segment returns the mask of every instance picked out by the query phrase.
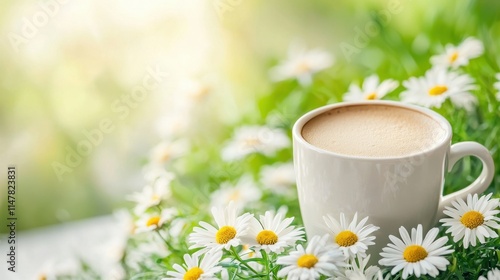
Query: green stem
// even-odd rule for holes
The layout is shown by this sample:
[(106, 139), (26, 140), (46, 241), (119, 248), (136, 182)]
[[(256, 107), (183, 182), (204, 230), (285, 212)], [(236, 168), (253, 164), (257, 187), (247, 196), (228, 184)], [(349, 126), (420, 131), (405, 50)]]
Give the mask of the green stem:
[(173, 247), (170, 243), (170, 242), (166, 241), (168, 240), (164, 238), (159, 231), (160, 230), (155, 230), (155, 231), (158, 235), (165, 243), (169, 249), (172, 253), (177, 252), (179, 251)]
[(264, 251), (262, 248), (261, 253), (263, 257), (263, 259), (265, 263), (266, 274), (267, 276), (266, 278), (269, 280), (270, 280), (270, 267), (269, 267), (270, 265), (268, 256), (265, 250)]
[(235, 258), (237, 260), (251, 271), (256, 275), (258, 275), (260, 274), (256, 271), (244, 261), (243, 261), (239, 255), (236, 251), (234, 247), (232, 247), (230, 253), (231, 251)]

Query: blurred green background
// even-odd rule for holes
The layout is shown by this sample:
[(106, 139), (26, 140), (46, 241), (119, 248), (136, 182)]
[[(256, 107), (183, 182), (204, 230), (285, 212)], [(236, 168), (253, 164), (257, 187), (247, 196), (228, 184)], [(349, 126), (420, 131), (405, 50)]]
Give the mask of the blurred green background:
[[(464, 112), (442, 112), (455, 128), (454, 141), (473, 140), (486, 145), (494, 155), (498, 173), (490, 190), (498, 190), (500, 184), (499, 165), (500, 115), (498, 101), (494, 100), (494, 74), (499, 72), (500, 58), (497, 54), (500, 44), (500, 2), (494, 0), (474, 1), (310, 1), (284, 0), (146, 1), (22, 1), (4, 0), (0, 12), (0, 26), (3, 36), (0, 46), (0, 160), (1, 174), (5, 179), (7, 166), (13, 164), (18, 168), (17, 216), (22, 230), (111, 213), (112, 209), (128, 205), (124, 196), (143, 187), (142, 169), (150, 154), (151, 148), (174, 129), (182, 127), (182, 135), (195, 143), (221, 143), (231, 134), (228, 126), (242, 121), (261, 123), (271, 109), (279, 109), (290, 122), (311, 108), (338, 101), (352, 80), (359, 82), (372, 73), (402, 81), (413, 75), (421, 76), (430, 66), (429, 57), (442, 51), (446, 43), (459, 44), (465, 37), (474, 36), (485, 44), (485, 54), (466, 67), (481, 87), (478, 110), (470, 116)], [(337, 61), (333, 67), (320, 74), (312, 87), (300, 90), (293, 81), (273, 85), (269, 80), (269, 68), (285, 58), (290, 44), (299, 41), (310, 47), (321, 47), (333, 54)], [(472, 180), (479, 171), (476, 160), (466, 160), (446, 179), (450, 189), (459, 188)], [(357, 33), (374, 22), (380, 30), (376, 36), (369, 36), (365, 46), (352, 55), (344, 55), (342, 44), (355, 44)], [(280, 107), (280, 103), (297, 93), (310, 100), (306, 107), (290, 109)], [(190, 95), (185, 85), (193, 81), (206, 85), (206, 100)], [(67, 158), (80, 145), (87, 145), (88, 151), (74, 167), (67, 166)], [(114, 128), (91, 143), (86, 134), (95, 133), (103, 121)], [(6, 188), (0, 195), (0, 209), (6, 209)], [(58, 173), (53, 169), (61, 164), (69, 167)], [(0, 216), (3, 220), (6, 211), (1, 210)]]

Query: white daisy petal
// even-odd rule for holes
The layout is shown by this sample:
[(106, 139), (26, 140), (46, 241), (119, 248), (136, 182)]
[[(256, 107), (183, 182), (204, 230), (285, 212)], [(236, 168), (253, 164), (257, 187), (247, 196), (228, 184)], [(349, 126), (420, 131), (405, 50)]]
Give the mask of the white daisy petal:
[(306, 86), (312, 83), (312, 76), (316, 73), (328, 68), (334, 63), (334, 59), (332, 55), (320, 49), (307, 50), (301, 46), (295, 45), (291, 45), (289, 51), (289, 55), (286, 61), (283, 62), (279, 65), (270, 70), (271, 80), (278, 81), (289, 79), (297, 79), (302, 85)]
[(222, 158), (226, 161), (234, 161), (242, 159), (251, 154), (258, 153), (268, 156), (272, 156), (279, 150), (286, 148), (290, 146), (290, 140), (285, 130), (272, 128), (265, 126), (244, 126), (235, 130), (233, 138), (225, 145), (221, 152)]
[(232, 184), (228, 182), (223, 182), (218, 189), (211, 194), (211, 207), (222, 207), (226, 205), (232, 200), (236, 208), (241, 209), (245, 208), (249, 204), (259, 201), (262, 195), (262, 192), (251, 177), (252, 176), (247, 175), (243, 175), (236, 184)]
[(495, 78), (498, 80), (493, 84), (495, 85), (493, 85), (497, 92), (496, 94), (496, 98), (499, 102), (500, 100), (500, 73), (497, 73), (495, 76)]
[(477, 279), (479, 280), (496, 280), (500, 279), (500, 270), (497, 268), (493, 268), (492, 270), (488, 271), (488, 272), (486, 276), (487, 277), (481, 276)]
[(350, 280), (354, 279), (375, 280), (383, 280), (382, 273), (379, 267), (375, 266), (366, 267), (370, 258), (369, 254), (366, 258), (362, 258), (358, 256), (358, 257), (349, 261), (349, 267), (341, 270), (341, 273), (337, 276), (336, 280)]
[(344, 101), (354, 101), (373, 100), (377, 100), (382, 98), (390, 92), (394, 90), (398, 86), (398, 82), (391, 79), (386, 80), (379, 83), (379, 77), (376, 75), (371, 75), (365, 79), (363, 84), (361, 88), (355, 84), (351, 84), (349, 87), (348, 92), (345, 93), (343, 97)]
[(287, 163), (280, 163), (269, 166), (263, 167), (260, 173), (261, 182), (264, 187), (275, 193), (290, 196), (295, 194), (295, 187), (296, 181), (293, 162)]

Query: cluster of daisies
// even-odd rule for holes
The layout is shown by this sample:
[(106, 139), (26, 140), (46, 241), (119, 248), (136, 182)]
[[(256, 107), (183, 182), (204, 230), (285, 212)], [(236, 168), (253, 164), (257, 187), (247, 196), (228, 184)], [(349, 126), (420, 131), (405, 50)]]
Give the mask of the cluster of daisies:
[[(469, 111), (473, 110), (478, 101), (475, 95), (471, 91), (479, 89), (473, 78), (462, 70), (463, 66), (468, 65), (470, 60), (481, 56), (484, 52), (483, 43), (475, 38), (469, 37), (457, 46), (447, 45), (443, 53), (438, 55), (432, 56), (430, 60), (432, 67), (422, 77), (412, 77), (402, 82), (404, 89), (399, 95), (402, 102), (412, 103), (423, 106), (439, 108), (449, 98), (455, 107), (463, 108)], [(293, 78), (297, 79), (302, 85), (309, 85), (312, 81), (312, 77), (315, 73), (328, 68), (333, 64), (333, 57), (325, 51), (318, 49), (309, 50), (293, 47), (287, 60), (271, 70), (271, 78), (278, 81)], [(399, 87), (399, 82), (391, 79), (381, 81), (377, 75), (371, 75), (365, 79), (362, 85), (352, 83), (343, 97), (344, 101), (378, 100), (382, 98)], [(495, 76), (497, 81), (493, 85), (497, 92), (496, 97), (500, 102), (500, 73)]]
[[(269, 209), (280, 202), (296, 202), (295, 177), (292, 163), (279, 155), (284, 149), (286, 154), (291, 151), (291, 142), (287, 130), (269, 125), (241, 126), (235, 129), (232, 138), (219, 147), (221, 161), (210, 168), (209, 180), (225, 179), (203, 198), (211, 205), (196, 205), (194, 212), (175, 206), (176, 192), (172, 186), (174, 175), (166, 170), (175, 170), (175, 163), (193, 150), (185, 138), (189, 117), (184, 115), (176, 121), (166, 115), (165, 122), (160, 123), (162, 142), (152, 149), (149, 163), (145, 169), (146, 186), (139, 192), (133, 194), (128, 198), (135, 203), (133, 217), (128, 217), (129, 223), (127, 241), (121, 243), (120, 263), (126, 265), (140, 263), (116, 279), (124, 279), (128, 276), (149, 277), (156, 279), (381, 279), (420, 277), (426, 275), (433, 278), (455, 268), (458, 254), (497, 239), (499, 227), (499, 201), (490, 196), (469, 196), (466, 201), (458, 199), (443, 212), (449, 217), (441, 220), (440, 228), (425, 229), (420, 225), (410, 229), (401, 227), (397, 236), (389, 236), (390, 243), (377, 255), (369, 255), (369, 247), (373, 248), (378, 227), (368, 223), (368, 217), (335, 213), (323, 217), (325, 227), (329, 229), (329, 235), (306, 237), (303, 227), (293, 225), (294, 217), (287, 217), (287, 207), (257, 215), (258, 209)], [(431, 58), (432, 68), (422, 77), (412, 77), (402, 83), (405, 88), (400, 95), (402, 101), (437, 108), (448, 100), (456, 107), (473, 110), (478, 101), (472, 91), (479, 89), (471, 76), (464, 72), (464, 66), (484, 53), (483, 43), (473, 38), (468, 38), (457, 46), (447, 45), (444, 52)], [(320, 49), (307, 50), (293, 45), (288, 59), (271, 70), (271, 78), (277, 81), (295, 77), (302, 85), (312, 84), (314, 74), (332, 66), (334, 62), (333, 56)], [(343, 97), (345, 101), (371, 100), (380, 99), (397, 89), (401, 83), (392, 79), (381, 81), (377, 75), (366, 77), (362, 85), (351, 84)], [(190, 102), (204, 101), (211, 88), (205, 84), (188, 84), (187, 90)], [(489, 266), (487, 271), (483, 266), (480, 279), (500, 279), (500, 270)], [(243, 166), (257, 153), (265, 163), (249, 171)], [(224, 177), (216, 175), (217, 164), (224, 165), (235, 173)], [(206, 222), (207, 215), (195, 211), (211, 208), (213, 223)], [(272, 204), (266, 203), (264, 197), (284, 198)], [(500, 100), (500, 73), (494, 86), (499, 92), (496, 97)], [(138, 275), (146, 270), (152, 275)], [(494, 252), (496, 248), (483, 248)], [(143, 255), (134, 256), (143, 250)]]
[[(286, 210), (268, 211), (258, 217), (250, 213), (240, 213), (233, 201), (224, 207), (212, 207), (213, 224), (203, 221), (186, 237), (193, 254), (184, 254), (184, 263), (173, 265), (173, 269), (163, 274), (162, 279), (301, 279), (389, 279), (396, 274), (405, 279), (411, 276), (419, 277), (425, 275), (436, 277), (442, 271), (446, 271), (455, 248), (461, 250), (484, 244), (490, 239), (498, 238), (500, 205), (499, 199), (494, 199), (491, 194), (480, 197), (476, 194), (467, 196), (466, 201), (458, 199), (445, 209), (444, 213), (447, 217), (440, 220), (447, 232), (440, 234), (437, 227), (424, 231), (421, 224), (409, 230), (400, 226), (399, 236), (389, 235), (390, 242), (377, 257), (379, 266), (368, 264), (371, 256), (367, 254), (368, 248), (376, 243), (374, 233), (380, 228), (368, 222), (368, 216), (359, 220), (357, 212), (351, 218), (342, 213), (337, 217), (330, 215), (322, 217), (329, 233), (322, 236), (309, 236), (306, 243), (304, 228), (292, 224), (295, 218), (286, 218)], [(137, 221), (137, 234), (147, 231), (161, 235), (170, 228), (170, 223), (175, 215), (164, 209), (160, 215)], [(500, 270), (494, 268), (479, 279), (500, 279)], [(161, 208), (160, 204), (154, 204), (149, 208)]]

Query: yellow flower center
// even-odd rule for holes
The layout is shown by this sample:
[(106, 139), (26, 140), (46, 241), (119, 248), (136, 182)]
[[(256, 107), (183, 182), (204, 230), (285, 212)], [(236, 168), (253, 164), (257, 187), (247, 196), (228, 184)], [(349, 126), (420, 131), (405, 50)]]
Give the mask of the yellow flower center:
[(455, 62), (458, 57), (458, 52), (454, 52), (450, 55), (449, 60), (451, 63)]
[(306, 255), (302, 255), (297, 261), (297, 265), (300, 267), (305, 268), (311, 269), (310, 268), (315, 266), (315, 265), (318, 261), (317, 257), (313, 255), (309, 254), (304, 254)]
[(408, 262), (413, 263), (420, 261), (426, 258), (428, 255), (427, 251), (421, 246), (419, 245), (410, 245), (404, 250), (403, 255), (404, 259)]
[(262, 143), (261, 142), (258, 138), (248, 138), (243, 141), (243, 146), (248, 147), (254, 147)]
[(183, 279), (186, 280), (196, 280), (200, 279), (200, 277), (204, 272), (201, 268), (197, 267), (192, 267), (194, 268), (189, 269), (184, 275)]
[(147, 222), (146, 223), (146, 224), (148, 227), (154, 225), (158, 226), (160, 220), (160, 216), (154, 216), (150, 218), (149, 218)]
[(151, 196), (151, 200), (155, 201), (160, 200), (160, 196), (158, 194), (154, 194)]
[(339, 245), (343, 247), (346, 247), (354, 245), (358, 240), (358, 238), (356, 234), (348, 230), (347, 230), (340, 232), (335, 238), (335, 242)]
[(429, 95), (433, 96), (437, 96), (442, 94), (448, 90), (448, 88), (446, 86), (442, 85), (437, 85), (428, 90)]
[(47, 276), (45, 274), (41, 274), (38, 279), (41, 280), (47, 280)]
[(230, 193), (229, 197), (229, 201), (237, 201), (241, 198), (241, 194), (239, 190), (234, 190), (234, 191)]
[(283, 185), (287, 185), (289, 184), (289, 180), (282, 174), (278, 174), (272, 178), (272, 183), (273, 181), (274, 185), (282, 186)]
[(197, 90), (191, 93), (191, 97), (197, 101), (201, 100), (204, 97), (210, 92), (210, 87), (206, 86), (200, 86)]
[(217, 231), (215, 239), (218, 244), (225, 244), (235, 237), (237, 232), (235, 228), (231, 226), (223, 226)]
[(164, 150), (159, 157), (159, 162), (164, 163), (170, 160), (172, 155), (172, 152), (169, 150)]
[(307, 73), (311, 71), (311, 68), (308, 62), (306, 61), (301, 61), (296, 67), (296, 74), (302, 74)]
[(273, 245), (277, 243), (278, 241), (278, 237), (273, 231), (267, 230), (262, 230), (257, 236), (256, 238), (257, 242), (261, 245)]
[(480, 212), (474, 211), (468, 211), (461, 217), (460, 222), (465, 226), (470, 229), (472, 229), (476, 228), (484, 223), (484, 217)]
[[(255, 252), (251, 251), (246, 254), (246, 255), (248, 258), (252, 258), (255, 254)], [(245, 244), (245, 245), (242, 246), (242, 251), (246, 251), (249, 250), (250, 246)]]
[(377, 94), (374, 92), (373, 92), (369, 94), (364, 98), (367, 100), (373, 100), (377, 99)]

